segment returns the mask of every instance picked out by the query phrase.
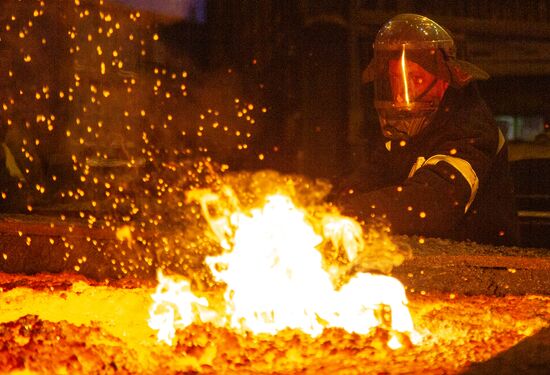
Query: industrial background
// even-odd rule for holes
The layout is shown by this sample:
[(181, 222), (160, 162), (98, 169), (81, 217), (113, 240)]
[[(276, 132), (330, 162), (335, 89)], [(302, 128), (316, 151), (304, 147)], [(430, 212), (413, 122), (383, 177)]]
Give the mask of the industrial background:
[[(107, 168), (99, 159), (123, 160), (140, 148), (144, 129), (152, 130), (150, 142), (160, 145), (154, 152), (167, 154), (172, 146), (202, 151), (237, 170), (270, 168), (289, 173), (298, 173), (317, 178), (337, 178), (359, 162), (379, 134), (377, 117), (372, 102), (372, 88), (361, 83), (360, 74), (372, 56), (372, 43), (379, 27), (395, 14), (408, 12), (426, 15), (450, 29), (457, 43), (459, 56), (478, 65), (491, 74), (491, 79), (480, 83), (481, 90), (510, 143), (510, 158), (515, 178), (524, 245), (548, 246), (550, 202), (548, 134), (550, 109), (550, 1), (455, 1), (439, 2), (406, 0), (346, 1), (304, 1), (172, 0), (154, 5), (146, 1), (87, 0), (46, 2), (45, 11), (36, 17), (39, 1), (6, 0), (1, 3), (3, 29), (0, 33), (0, 64), (3, 74), (0, 84), (5, 106), (2, 116), (7, 145), (18, 150), (23, 139), (41, 138), (41, 144), (25, 144), (21, 155), (14, 154), (33, 181), (51, 181), (50, 175), (65, 176), (54, 183), (70, 185), (76, 158), (87, 157), (91, 168)], [(213, 116), (237, 129), (234, 137), (195, 130), (199, 122)], [(103, 51), (120, 51), (113, 59), (119, 68), (105, 70)], [(176, 101), (159, 94), (169, 88), (183, 92), (186, 101)], [(106, 137), (89, 137), (92, 128), (110, 135)], [(245, 116), (236, 106), (245, 104), (253, 109)], [(15, 119), (25, 125), (24, 130), (10, 125)], [(142, 158), (135, 158), (136, 169), (143, 164)], [(135, 131), (130, 136), (124, 131), (131, 125)], [(25, 154), (36, 154), (32, 163)], [(34, 19), (34, 24), (24, 24), (27, 19)], [(153, 93), (142, 88), (155, 87)], [(33, 61), (24, 61), (28, 53)]]

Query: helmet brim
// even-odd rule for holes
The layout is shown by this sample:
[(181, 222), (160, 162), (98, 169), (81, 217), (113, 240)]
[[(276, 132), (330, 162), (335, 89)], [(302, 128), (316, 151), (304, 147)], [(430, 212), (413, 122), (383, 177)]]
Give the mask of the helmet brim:
[(487, 72), (475, 65), (467, 61), (454, 59), (447, 61), (451, 75), (451, 80), (450, 84), (456, 87), (462, 87), (466, 85), (470, 82), (476, 80), (487, 80), (490, 76)]

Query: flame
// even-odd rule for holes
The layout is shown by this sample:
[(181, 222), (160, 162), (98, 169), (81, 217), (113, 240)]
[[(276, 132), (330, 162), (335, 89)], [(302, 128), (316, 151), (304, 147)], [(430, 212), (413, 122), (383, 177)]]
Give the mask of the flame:
[(407, 105), (410, 105), (410, 101), (409, 94), (407, 78), (406, 60), (405, 53), (405, 44), (403, 44), (403, 48), (401, 58), (401, 65), (404, 89), (405, 99)]
[(352, 260), (356, 258), (359, 252), (364, 248), (365, 244), (363, 236), (363, 231), (358, 222), (350, 218), (343, 217), (339, 215), (328, 214), (323, 217), (323, 234), (331, 243), (333, 248), (338, 250), (341, 249), (345, 252), (348, 260)]
[(404, 287), (397, 279), (380, 274), (360, 273), (351, 276), (348, 282), (339, 287), (333, 282), (343, 267), (335, 263), (327, 267), (319, 246), (329, 242), (334, 250), (342, 254), (348, 270), (365, 246), (361, 226), (353, 219), (331, 212), (323, 214), (316, 224), (311, 214), (295, 205), (289, 196), (282, 194), (267, 195), (263, 207), (255, 207), (247, 211), (238, 209), (239, 204), (232, 198), (231, 189), (221, 192), (225, 197), (207, 190), (192, 192), (187, 198), (199, 201), (205, 218), (224, 249), (230, 249), (220, 255), (207, 257), (206, 262), (215, 278), (226, 285), (223, 311), (215, 311), (206, 299), (195, 296), (186, 280), (177, 282), (159, 273), (159, 284), (153, 296), (154, 303), (150, 311), (150, 327), (158, 331), (158, 340), (171, 344), (176, 329), (183, 328), (195, 321), (212, 322), (245, 332), (274, 334), (287, 328), (298, 329), (313, 336), (320, 335), (326, 327), (337, 327), (360, 334), (368, 334), (375, 327), (386, 324), (390, 331), (389, 347), (396, 348), (401, 346), (399, 333), (404, 334), (416, 343), (420, 339), (408, 310)]
[(171, 344), (175, 335), (176, 329), (183, 329), (192, 323), (195, 319), (196, 315), (208, 308), (208, 302), (205, 298), (195, 296), (191, 291), (190, 283), (184, 279), (179, 280), (173, 277), (167, 277), (159, 270), (157, 274), (158, 283), (155, 294), (152, 295), (153, 303), (150, 309), (150, 316), (148, 323), (151, 328), (157, 330), (157, 340)]

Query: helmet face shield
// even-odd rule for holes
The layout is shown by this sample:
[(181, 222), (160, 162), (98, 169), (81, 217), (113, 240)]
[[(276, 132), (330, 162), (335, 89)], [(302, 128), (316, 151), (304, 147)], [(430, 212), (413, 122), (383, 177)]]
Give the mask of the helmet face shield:
[(422, 67), (437, 64), (435, 50), (408, 50), (404, 44), (401, 50), (381, 51), (375, 51), (375, 57), (374, 62), (376, 71), (374, 83), (375, 87), (375, 107), (378, 111), (384, 137), (405, 139), (416, 135), (426, 126), (438, 108), (448, 84)]
[(433, 107), (438, 105), (440, 99), (437, 95), (433, 95), (433, 88), (437, 84), (438, 78), (423, 67), (427, 65), (423, 60), (430, 60), (431, 51), (419, 50), (407, 52), (406, 48), (404, 45), (402, 51), (386, 51), (376, 52), (375, 62), (378, 66), (375, 81), (375, 100), (379, 102), (384, 102), (386, 106), (402, 109), (413, 109), (416, 107)]

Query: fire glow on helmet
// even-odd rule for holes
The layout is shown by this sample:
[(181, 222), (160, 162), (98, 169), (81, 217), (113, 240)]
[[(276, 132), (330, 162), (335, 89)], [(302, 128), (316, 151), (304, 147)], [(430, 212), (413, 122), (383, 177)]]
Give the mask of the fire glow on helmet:
[(404, 88), (405, 100), (407, 106), (411, 105), (410, 104), (409, 92), (408, 88), (407, 75), (406, 65), (405, 48), (405, 44), (403, 44), (402, 54), (401, 57), (401, 61), (402, 75)]
[[(333, 247), (339, 247), (348, 264), (360, 259), (364, 246), (362, 228), (357, 222), (332, 210), (314, 216), (304, 208), (297, 207), (288, 195), (277, 193), (266, 196), (263, 204), (246, 210), (239, 208), (238, 201), (234, 199), (230, 210), (218, 208), (228, 206), (225, 200), (229, 190), (225, 189), (223, 196), (206, 189), (192, 192), (188, 197), (198, 202), (211, 230), (225, 249), (221, 255), (207, 257), (205, 261), (217, 280), (226, 285), (221, 307), (193, 292), (188, 281), (167, 276), (159, 272), (157, 290), (152, 296), (154, 302), (150, 309), (149, 325), (158, 332), (157, 339), (171, 345), (178, 329), (183, 329), (194, 322), (211, 323), (241, 332), (251, 332), (255, 334), (275, 334), (286, 329), (297, 329), (313, 336), (319, 336), (325, 328), (336, 327), (360, 334), (368, 334), (376, 327), (382, 326), (390, 331), (388, 346), (395, 349), (402, 346), (404, 336), (414, 343), (420, 342), (420, 335), (415, 331), (403, 285), (395, 278), (380, 274), (356, 273), (346, 278), (345, 283), (338, 283), (347, 269), (337, 264), (327, 264), (318, 248), (329, 241)], [(380, 238), (379, 246), (393, 246), (384, 238)]]

